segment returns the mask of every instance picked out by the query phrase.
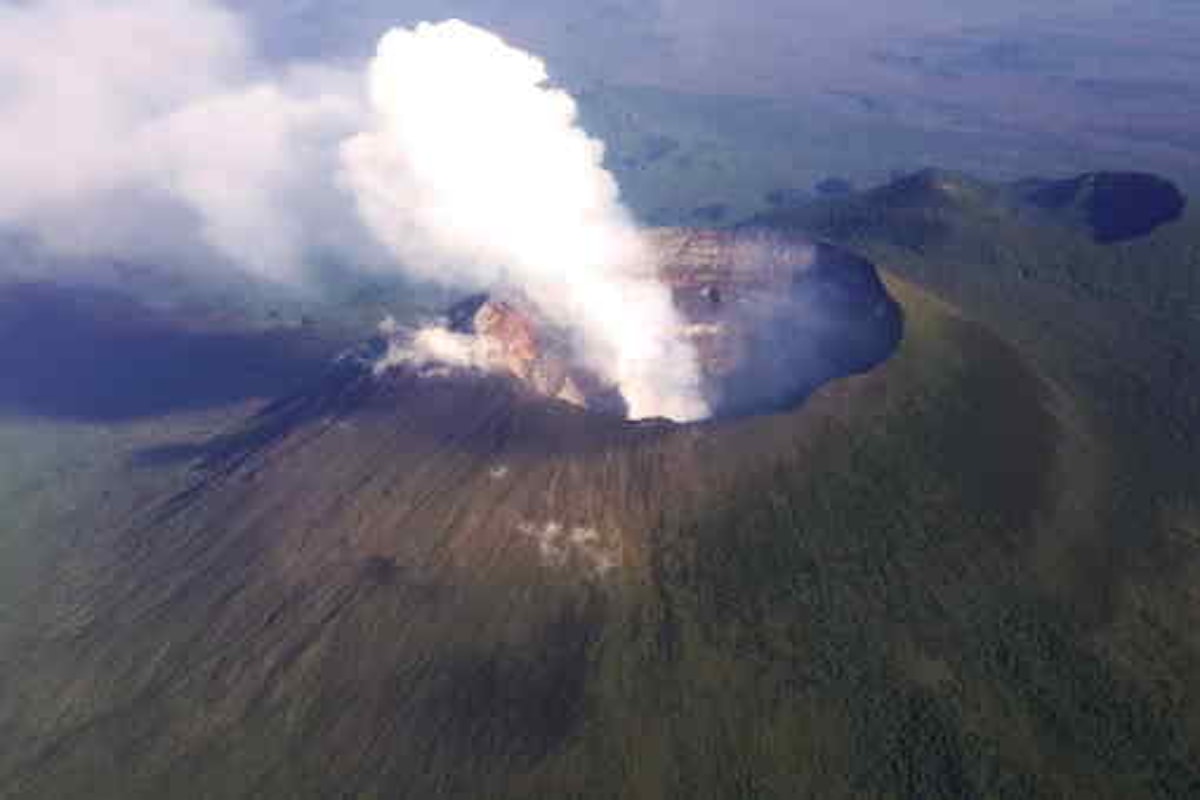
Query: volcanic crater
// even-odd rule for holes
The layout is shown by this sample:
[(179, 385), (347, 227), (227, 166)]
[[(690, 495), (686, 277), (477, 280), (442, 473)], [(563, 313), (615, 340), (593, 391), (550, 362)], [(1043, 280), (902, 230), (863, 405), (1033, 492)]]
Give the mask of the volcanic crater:
[[(781, 411), (794, 406), (831, 379), (866, 371), (890, 356), (902, 336), (902, 316), (870, 262), (832, 246), (767, 229), (749, 227), (723, 230), (671, 228), (650, 231), (652, 262), (648, 270), (669, 287), (684, 326), (680, 332), (695, 347), (703, 397), (715, 420)], [(518, 294), (495, 293), (470, 296), (449, 309), (438, 329), (470, 343), (473, 364), (508, 376), (535, 393), (607, 416), (626, 416), (626, 407), (618, 390), (572, 358), (569, 334), (557, 328)], [(390, 330), (367, 347), (358, 359), (392, 367), (388, 353), (403, 352), (410, 332)], [(446, 367), (435, 363), (423, 373), (428, 377), (446, 376)]]

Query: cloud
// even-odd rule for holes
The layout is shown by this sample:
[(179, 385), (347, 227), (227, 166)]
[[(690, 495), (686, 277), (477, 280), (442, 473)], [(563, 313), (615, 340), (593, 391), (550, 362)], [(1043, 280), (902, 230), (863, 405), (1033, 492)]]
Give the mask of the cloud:
[(0, 167), (0, 224), (33, 234), (42, 245), (55, 253), (209, 265), (222, 261), (270, 278), (291, 279), (302, 271), (305, 253), (323, 249), (343, 250), (368, 243), (350, 213), (338, 214), (331, 159), (338, 141), (353, 130), (362, 110), (357, 76), (351, 71), (303, 65), (274, 74), (258, 61), (241, 18), (208, 0), (46, 0), (34, 3), (0, 6)]

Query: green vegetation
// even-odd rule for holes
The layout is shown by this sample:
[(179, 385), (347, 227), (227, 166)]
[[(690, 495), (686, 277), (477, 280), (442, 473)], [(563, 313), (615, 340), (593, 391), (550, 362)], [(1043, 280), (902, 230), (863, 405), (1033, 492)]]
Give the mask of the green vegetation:
[[(13, 663), (22, 695), (10, 695), (2, 723), (30, 738), (9, 739), (5, 772), (12, 797), (290, 796), (419, 797), (1188, 797), (1200, 784), (1194, 764), (1197, 716), (1180, 703), (1200, 663), (1177, 627), (1185, 583), (1118, 581), (1128, 598), (1117, 600), (1088, 569), (1106, 555), (1104, 502), (1112, 465), (1073, 400), (1043, 380), (1016, 351), (919, 290), (892, 280), (908, 320), (906, 338), (894, 359), (872, 373), (827, 388), (798, 412), (719, 425), (698, 438), (690, 432), (610, 441), (602, 450), (534, 457), (502, 437), (487, 446), (510, 467), (509, 483), (496, 484), (476, 458), (385, 415), (356, 416), (352, 428), (322, 425), (275, 446), (189, 501), (192, 507), (95, 541), (98, 552), (73, 560), (75, 585), (38, 613), (52, 622)], [(580, 503), (622, 529), (625, 569), (608, 580), (548, 567), (499, 520), (545, 502), (567, 516)], [(1171, 519), (1176, 554), (1197, 548), (1195, 512), (1180, 506)], [(91, 622), (77, 618), (79, 593), (95, 596)], [(1143, 650), (1147, 637), (1166, 637), (1173, 646)], [(1148, 630), (1145, 614), (1176, 614)]]
[[(1094, 498), (1102, 472), (1075, 417), (1051, 415), (1047, 388), (995, 339), (898, 285), (911, 330), (897, 356), (876, 375), (882, 394), (851, 400), (845, 417), (767, 474), (756, 473), (690, 523), (652, 535), (651, 578), (621, 624), (606, 629), (594, 701), (612, 739), (638, 735), (625, 763), (583, 738), (571, 769), (588, 770), (590, 785), (626, 776), (599, 795), (638, 797), (1189, 797), (1200, 787), (1195, 761), (1196, 718), (1158, 696), (1155, 684), (1127, 671), (1092, 637), (1102, 591), (1071, 574), (1099, 543), (1080, 538), (1100, 535), (1075, 517), (1076, 502)], [(1175, 650), (1177, 677), (1194, 673), (1198, 653)], [(1075, 550), (1068, 559), (1054, 556), (1066, 544)]]
[(1080, 402), (1095, 425), (1102, 427), (1120, 451), (1121, 475), (1113, 499), (1131, 517), (1125, 521), (1130, 541), (1145, 540), (1144, 530), (1156, 527), (1161, 508), (1188, 501), (1200, 491), (1195, 465), (1200, 439), (1200, 368), (1193, 354), (1200, 350), (1200, 213), (1192, 206), (1180, 221), (1166, 225), (1147, 237), (1112, 245), (1097, 244), (1080, 228), (1014, 203), (1010, 188), (932, 170), (875, 191), (774, 216), (773, 224), (802, 229), (858, 248), (880, 263), (939, 291), (1009, 339)]
[[(450, 390), (390, 384), (358, 405), (357, 384), (271, 408), (248, 423), (244, 454), (206, 470), (132, 467), (130, 454), (181, 438), (196, 443), (234, 417), (233, 411), (105, 426), (0, 427), (0, 443), (26, 454), (0, 471), (0, 500), (10, 527), (1, 538), (0, 608), (0, 798), (312, 797), (623, 798), (1190, 798), (1200, 795), (1200, 491), (1197, 461), (1198, 220), (1194, 215), (1130, 243), (1100, 246), (1074, 220), (1022, 206), (1011, 188), (931, 171), (874, 191), (777, 211), (769, 221), (854, 245), (888, 267), (888, 287), (905, 312), (905, 338), (894, 357), (871, 373), (833, 383), (792, 413), (680, 429), (630, 428), (530, 401), (495, 383)], [(579, 554), (556, 562), (528, 532), (546, 521), (594, 527), (599, 546), (619, 555), (620, 569), (597, 572)]]

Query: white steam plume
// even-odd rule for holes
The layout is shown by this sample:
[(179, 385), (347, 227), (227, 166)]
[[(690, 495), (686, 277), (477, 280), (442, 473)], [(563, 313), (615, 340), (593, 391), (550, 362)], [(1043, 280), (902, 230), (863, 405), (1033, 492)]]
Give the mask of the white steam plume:
[(457, 20), (391, 31), (383, 37), (370, 70), (369, 91), (374, 127), (350, 139), (342, 148), (345, 176), (366, 222), (408, 267), (430, 278), (465, 286), (489, 287), (503, 281), (519, 287), (554, 321), (575, 331), (589, 365), (618, 384), (634, 418), (661, 416), (686, 421), (706, 416), (694, 354), (678, 333), (681, 327), (668, 290), (648, 271), (649, 260), (632, 220), (619, 202), (617, 184), (602, 166), (603, 146), (576, 126), (576, 104), (565, 92), (549, 87), (544, 63), (488, 32)]
[(661, 416), (684, 420), (705, 416), (693, 353), (682, 337), (669, 293), (648, 272), (640, 238), (618, 199), (617, 185), (601, 166), (603, 147), (576, 127), (574, 101), (548, 85), (543, 63), (483, 30), (456, 21), (390, 32), (369, 69), (369, 98), (365, 96), (361, 69), (314, 64), (279, 67), (264, 63), (239, 15), (214, 0), (0, 0), (0, 252), (14, 230), (54, 256), (160, 264), (201, 274), (234, 267), (268, 279), (299, 282), (316, 259), (376, 268), (386, 262), (453, 286), (488, 288), (505, 282), (523, 291), (550, 320), (575, 332), (586, 363), (619, 385), (634, 417)]

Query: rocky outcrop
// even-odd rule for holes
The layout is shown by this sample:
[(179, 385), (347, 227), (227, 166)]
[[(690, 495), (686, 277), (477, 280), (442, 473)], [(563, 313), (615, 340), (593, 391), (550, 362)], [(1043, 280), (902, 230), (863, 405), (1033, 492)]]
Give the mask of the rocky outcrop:
[(547, 320), (527, 301), (514, 297), (504, 298), (481, 295), (464, 301), (451, 309), (448, 318), (453, 330), (479, 337), (488, 355), (488, 360), (496, 370), (509, 374), (539, 394), (589, 410), (624, 415), (625, 407), (618, 391), (572, 359), (567, 334)]

